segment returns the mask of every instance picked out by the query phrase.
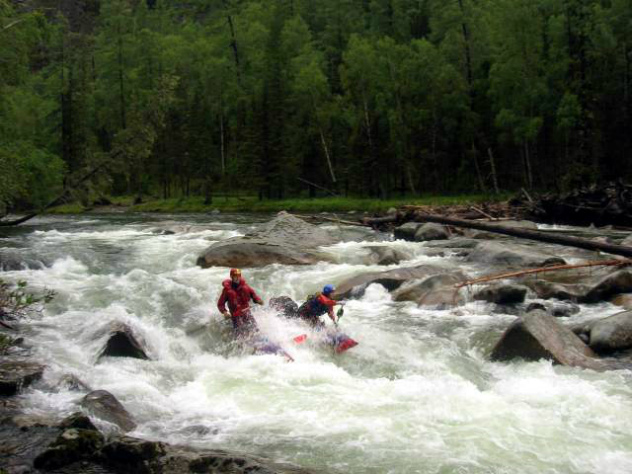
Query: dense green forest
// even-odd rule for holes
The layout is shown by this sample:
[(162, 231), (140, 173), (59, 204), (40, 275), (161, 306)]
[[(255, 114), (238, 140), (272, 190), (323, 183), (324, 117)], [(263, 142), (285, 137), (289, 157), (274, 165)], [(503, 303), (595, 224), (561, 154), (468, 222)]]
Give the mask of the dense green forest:
[(262, 200), (323, 194), (325, 189), (342, 195), (387, 198), (433, 193), (484, 192), (529, 188), (558, 190), (590, 182), (631, 176), (632, 0), (109, 0), (0, 0), (0, 206), (41, 206), (66, 187), (85, 199), (101, 194), (164, 197), (230, 195), (258, 195)]

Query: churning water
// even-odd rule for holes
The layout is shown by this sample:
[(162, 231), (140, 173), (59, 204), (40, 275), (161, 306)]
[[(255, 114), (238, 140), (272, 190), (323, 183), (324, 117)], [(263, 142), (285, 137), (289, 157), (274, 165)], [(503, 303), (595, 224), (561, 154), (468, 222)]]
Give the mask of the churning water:
[[(50, 389), (63, 374), (74, 374), (94, 389), (110, 390), (134, 416), (139, 427), (130, 435), (180, 444), (241, 451), (329, 472), (366, 473), (632, 473), (632, 377), (628, 371), (601, 373), (552, 366), (549, 362), (491, 363), (486, 354), (514, 316), (493, 314), (485, 303), (473, 303), (454, 311), (424, 310), (411, 303), (394, 303), (385, 289), (373, 284), (361, 299), (349, 303), (340, 326), (361, 344), (341, 356), (311, 342), (296, 347), (291, 339), (306, 329), (277, 319), (267, 308), (257, 309), (257, 320), (268, 335), (285, 347), (297, 361), (288, 364), (282, 357), (244, 354), (230, 344), (230, 332), (215, 308), (227, 268), (202, 269), (195, 266), (196, 257), (212, 243), (246, 233), (266, 218), (230, 216), (170, 216), (159, 220), (154, 216), (46, 217), (0, 235), (0, 256), (6, 270), (0, 276), (6, 280), (26, 280), (32, 290), (54, 289), (57, 297), (39, 314), (33, 315), (23, 328), (37, 356), (48, 364), (44, 383), (24, 395), (29, 412), (66, 416), (77, 409), (77, 392)], [(438, 257), (419, 243), (387, 242), (386, 237), (348, 229), (356, 239), (327, 248), (335, 262), (305, 267), (272, 266), (244, 271), (244, 276), (266, 301), (282, 293), (299, 300), (326, 283), (337, 283), (362, 271), (385, 269), (367, 264), (368, 246), (392, 245), (410, 257), (398, 267), (426, 263), (451, 266), (464, 265), (457, 256)], [(152, 361), (110, 358), (95, 362), (103, 343), (95, 334), (110, 321), (125, 321), (144, 337)], [(584, 308), (576, 318), (606, 316), (618, 310), (605, 304)], [(163, 236), (159, 229), (171, 229), (177, 233)], [(467, 267), (470, 274), (485, 270)], [(333, 226), (331, 232), (346, 231)]]

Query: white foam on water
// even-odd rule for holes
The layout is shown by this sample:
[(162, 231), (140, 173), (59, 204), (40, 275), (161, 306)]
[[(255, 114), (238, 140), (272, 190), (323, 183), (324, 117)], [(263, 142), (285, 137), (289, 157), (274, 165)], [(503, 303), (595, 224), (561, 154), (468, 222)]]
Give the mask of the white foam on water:
[[(358, 346), (339, 356), (302, 322), (286, 322), (267, 307), (256, 308), (255, 315), (263, 333), (290, 353), (295, 363), (274, 355), (255, 355), (230, 343), (230, 329), (215, 307), (228, 268), (201, 269), (195, 266), (196, 257), (213, 242), (245, 232), (248, 225), (159, 236), (140, 227), (102, 229), (85, 222), (75, 231), (36, 231), (27, 237), (32, 249), (55, 255), (51, 267), (2, 273), (4, 279), (28, 281), (31, 287), (55, 289), (57, 298), (27, 324), (36, 354), (50, 366), (43, 381), (50, 387), (64, 374), (72, 373), (93, 388), (109, 390), (125, 405), (139, 425), (132, 435), (196, 446), (238, 450), (299, 463), (305, 467), (376, 474), (455, 472), (480, 473), (629, 473), (632, 463), (632, 376), (626, 371), (601, 373), (553, 366), (546, 362), (491, 363), (486, 356), (492, 342), (516, 317), (491, 313), (489, 305), (474, 301), (461, 308), (440, 311), (393, 300), (382, 285), (370, 284), (361, 299), (348, 301), (338, 329), (360, 342)], [(353, 242), (325, 248), (339, 262), (296, 267), (277, 265), (244, 270), (244, 277), (265, 300), (284, 294), (300, 302), (327, 283), (337, 284), (359, 273), (386, 269), (365, 263), (363, 253), (368, 246), (391, 246), (413, 257), (392, 269), (416, 262), (454, 266), (454, 260), (424, 256), (423, 246), (415, 243)], [(106, 339), (98, 333), (112, 321), (124, 322), (144, 339), (151, 361), (116, 358), (96, 359)], [(66, 415), (77, 409), (81, 393), (43, 388), (28, 391), (25, 397), (32, 412)], [(567, 322), (590, 320), (617, 312), (614, 305), (585, 306)], [(298, 345), (291, 339), (305, 332), (308, 341)]]

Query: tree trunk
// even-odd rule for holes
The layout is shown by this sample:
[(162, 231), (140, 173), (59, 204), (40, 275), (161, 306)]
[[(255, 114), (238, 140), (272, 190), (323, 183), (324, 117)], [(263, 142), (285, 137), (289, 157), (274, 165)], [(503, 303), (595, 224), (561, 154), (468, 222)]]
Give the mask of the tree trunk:
[(123, 44), (121, 31), (119, 25), (118, 32), (118, 74), (119, 82), (120, 104), (121, 123), (122, 129), (126, 129), (126, 106), (124, 84), (123, 57)]
[(499, 189), (496, 169), (495, 162), (495, 160), (492, 149), (490, 146), (488, 149), (488, 153), (491, 170), (492, 179), (493, 183), (494, 189), (495, 194), (499, 194)]
[(632, 247), (598, 242), (586, 239), (533, 230), (509, 227), (474, 221), (445, 217), (417, 212), (413, 221), (420, 222), (430, 222), (458, 227), (470, 228), (495, 233), (542, 242), (555, 244), (578, 248), (593, 251), (599, 251), (622, 256), (632, 258)]

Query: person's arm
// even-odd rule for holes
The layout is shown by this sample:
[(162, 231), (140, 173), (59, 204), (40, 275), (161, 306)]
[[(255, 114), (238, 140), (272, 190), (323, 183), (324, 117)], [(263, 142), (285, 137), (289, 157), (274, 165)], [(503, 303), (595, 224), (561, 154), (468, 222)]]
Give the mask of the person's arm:
[(218, 309), (222, 315), (226, 318), (230, 318), (230, 313), (226, 310), (227, 294), (227, 293), (226, 289), (223, 289), (222, 293), (218, 301), (217, 305)]
[(334, 313), (334, 309), (333, 309), (336, 304), (336, 301), (329, 298), (324, 295), (321, 294), (319, 298), (321, 303), (323, 304), (327, 307), (327, 311), (330, 318), (335, 324), (336, 322), (336, 318)]
[(264, 304), (263, 301), (256, 293), (252, 288), (248, 288), (250, 289), (250, 294), (253, 301), (257, 304), (262, 305)]

